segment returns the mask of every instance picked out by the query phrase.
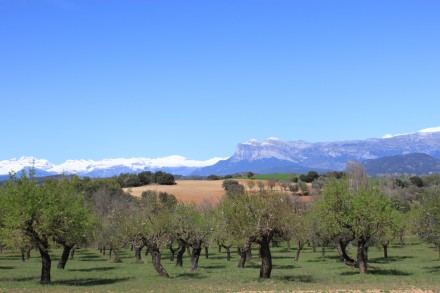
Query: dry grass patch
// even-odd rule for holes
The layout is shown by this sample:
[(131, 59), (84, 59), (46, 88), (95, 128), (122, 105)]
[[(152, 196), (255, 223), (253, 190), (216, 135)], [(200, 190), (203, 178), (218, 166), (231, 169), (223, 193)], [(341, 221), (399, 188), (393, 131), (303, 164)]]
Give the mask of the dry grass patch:
[(129, 192), (132, 196), (140, 197), (143, 191), (151, 190), (161, 192), (166, 192), (175, 195), (178, 200), (185, 202), (193, 202), (197, 204), (200, 204), (204, 202), (216, 203), (226, 194), (222, 186), (223, 180), (217, 180), (213, 181), (205, 180), (176, 180), (177, 185), (148, 185), (139, 187), (125, 188), (124, 191)]

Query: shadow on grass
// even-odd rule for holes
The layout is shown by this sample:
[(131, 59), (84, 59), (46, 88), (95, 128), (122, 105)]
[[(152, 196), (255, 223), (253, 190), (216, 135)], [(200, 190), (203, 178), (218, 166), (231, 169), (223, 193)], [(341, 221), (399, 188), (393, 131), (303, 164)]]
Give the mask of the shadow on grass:
[(109, 271), (115, 269), (115, 267), (98, 267), (96, 268), (79, 269), (69, 269), (69, 271), (84, 272), (101, 271)]
[(221, 269), (226, 268), (226, 265), (210, 265), (208, 266), (199, 266), (200, 268), (205, 269)]
[(292, 260), (294, 259), (294, 255), (292, 253), (291, 257), (290, 255), (282, 256), (278, 255), (276, 256), (272, 256), (272, 259), (292, 259)]
[(382, 258), (384, 257), (374, 258), (369, 259), (369, 262), (374, 263), (384, 264), (397, 261), (401, 261), (410, 258), (415, 258), (412, 256), (392, 256), (394, 257)]
[(17, 267), (11, 266), (0, 266), (0, 270), (5, 270), (14, 269)]
[(423, 268), (429, 271), (427, 272), (434, 273), (440, 273), (440, 266), (434, 266), (430, 267), (425, 267)]
[(327, 259), (327, 257), (325, 258), (319, 258), (308, 260), (306, 261), (309, 262), (325, 262), (331, 260), (329, 256)]
[(186, 273), (181, 273), (176, 275), (174, 278), (175, 279), (203, 279), (207, 277), (200, 274), (201, 273), (193, 272), (184, 272)]
[[(394, 276), (408, 276), (413, 274), (411, 273), (395, 269), (391, 269), (385, 270), (379, 269), (373, 270), (375, 269), (370, 269), (367, 274), (374, 275)], [(358, 270), (355, 271), (345, 272), (340, 273), (340, 275), (345, 276), (358, 275), (360, 274)]]
[(12, 277), (0, 278), (0, 281), (15, 282), (13, 281), (19, 282), (35, 280), (39, 280), (40, 278), (40, 276), (34, 276), (32, 277)]
[(286, 282), (298, 282), (307, 283), (311, 283), (315, 282), (314, 278), (310, 275), (288, 275), (283, 276), (278, 276), (273, 278), (279, 280)]
[(115, 278), (111, 279), (93, 278), (79, 278), (81, 279), (63, 280), (52, 282), (53, 285), (77, 286), (91, 286), (108, 285), (126, 281), (130, 279), (128, 278)]
[(291, 264), (285, 265), (273, 264), (273, 268), (278, 269), (292, 269), (299, 268), (301, 267)]
[[(209, 259), (222, 259), (226, 260), (227, 258), (226, 253), (224, 256), (220, 255), (216, 256), (209, 256)], [(233, 255), (231, 255), (231, 259), (233, 259), (236, 257)]]

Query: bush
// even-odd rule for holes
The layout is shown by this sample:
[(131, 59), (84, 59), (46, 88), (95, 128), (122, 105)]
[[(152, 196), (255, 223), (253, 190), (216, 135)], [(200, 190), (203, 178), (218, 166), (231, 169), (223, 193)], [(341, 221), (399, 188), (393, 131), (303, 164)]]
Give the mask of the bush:
[(207, 179), (210, 180), (218, 180), (221, 178), (219, 176), (212, 174), (208, 176)]
[(319, 174), (317, 172), (313, 171), (309, 171), (308, 173), (304, 175), (305, 174), (300, 175), (299, 179), (304, 182), (309, 183), (313, 182), (313, 181), (319, 177)]
[(244, 194), (245, 189), (243, 185), (239, 184), (239, 182), (235, 180), (224, 180), (222, 186), (225, 190), (228, 196), (229, 195)]

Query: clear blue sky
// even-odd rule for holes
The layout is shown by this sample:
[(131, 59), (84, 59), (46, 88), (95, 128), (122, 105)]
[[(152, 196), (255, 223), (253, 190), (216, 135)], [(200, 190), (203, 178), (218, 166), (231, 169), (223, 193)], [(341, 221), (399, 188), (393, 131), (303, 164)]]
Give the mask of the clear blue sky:
[(161, 157), (175, 154), (199, 160), (232, 155), (237, 143), (253, 138), (262, 140), (272, 136), (285, 140), (326, 141), (380, 137), (386, 134), (406, 133), (440, 125), (440, 1), (402, 0), (298, 1), (158, 0), (152, 1), (0, 0), (0, 121), (1, 125), (0, 160), (29, 155), (59, 163), (69, 159), (96, 159), (126, 157)]

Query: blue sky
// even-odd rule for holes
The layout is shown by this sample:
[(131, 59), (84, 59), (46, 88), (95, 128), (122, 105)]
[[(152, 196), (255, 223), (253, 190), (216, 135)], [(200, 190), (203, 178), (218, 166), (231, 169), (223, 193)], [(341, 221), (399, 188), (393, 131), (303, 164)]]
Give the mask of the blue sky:
[(0, 0), (0, 120), (1, 126), (0, 160), (29, 154), (58, 164), (68, 159), (96, 159), (126, 157), (161, 157), (175, 154), (198, 160), (231, 156), (237, 143), (253, 138), (262, 140), (272, 136), (285, 140), (327, 141), (381, 137), (386, 134), (406, 133), (440, 125), (440, 1), (373, 0), (329, 1), (298, 0), (282, 1), (215, 1), (176, 1), (160, 0), (152, 1)]

